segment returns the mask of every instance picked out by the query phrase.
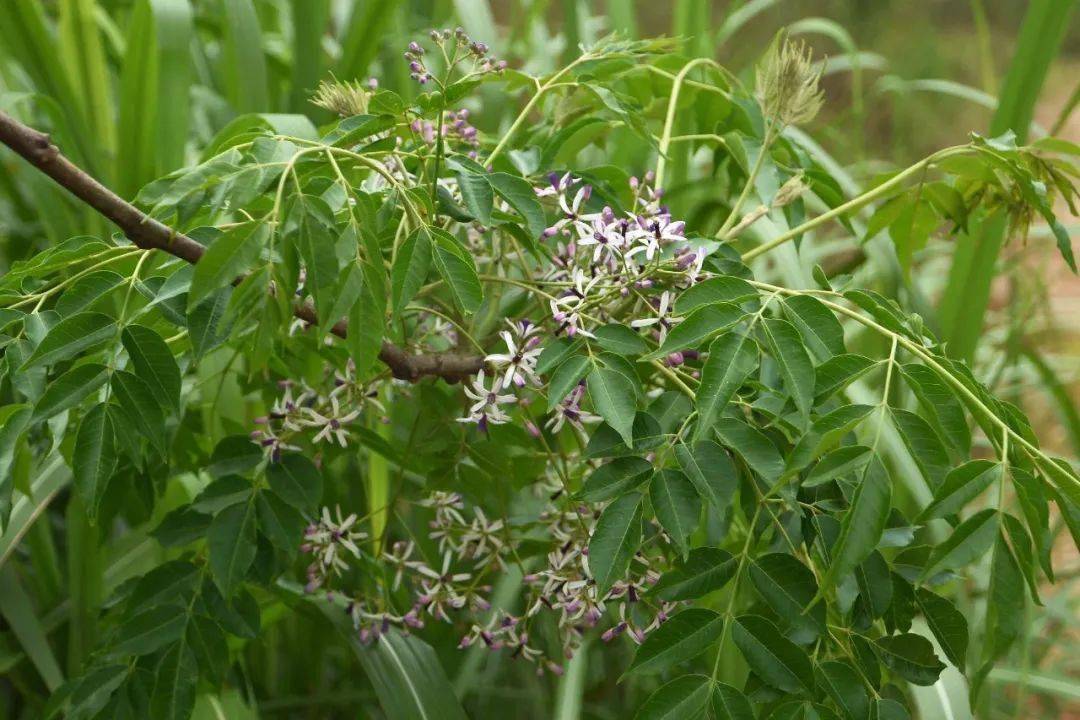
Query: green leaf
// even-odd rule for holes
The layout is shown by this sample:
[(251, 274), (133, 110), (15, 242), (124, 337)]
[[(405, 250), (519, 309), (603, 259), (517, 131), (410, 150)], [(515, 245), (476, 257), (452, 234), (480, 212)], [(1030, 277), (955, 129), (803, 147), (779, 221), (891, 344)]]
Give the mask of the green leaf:
[(827, 399), (833, 394), (860, 377), (879, 363), (861, 355), (849, 354), (843, 354), (834, 356), (815, 368), (814, 399), (819, 403)]
[(99, 504), (117, 464), (115, 426), (107, 405), (103, 403), (93, 407), (84, 417), (77, 431), (72, 459), (72, 472), (75, 486), (86, 506), (91, 519), (95, 518)]
[(812, 604), (818, 589), (814, 574), (794, 556), (784, 553), (768, 553), (752, 561), (750, 565), (750, 578), (757, 592), (782, 620), (790, 626), (791, 630), (787, 635), (794, 641), (801, 644), (811, 643), (825, 632), (825, 607), (823, 603)]
[(157, 332), (145, 326), (134, 324), (125, 327), (121, 337), (124, 347), (127, 352), (136, 375), (148, 385), (163, 408), (179, 409), (181, 385), (181, 373), (172, 353), (165, 342)]
[[(983, 667), (978, 672), (979, 677), (999, 658), (1003, 656), (1022, 634), (1026, 623), (1024, 581), (1021, 570), (1003, 535), (999, 534), (996, 539), (991, 564), (991, 570), (986, 605), (986, 624), (982, 635), (985, 639), (982, 654)], [(978, 682), (973, 684), (973, 692), (977, 692)]]
[(743, 615), (735, 619), (732, 632), (733, 639), (752, 671), (766, 683), (786, 692), (795, 693), (812, 690), (814, 686), (812, 663), (805, 652), (797, 645), (783, 636), (772, 623), (762, 617), (754, 615)]
[(548, 412), (553, 411), (585, 376), (590, 366), (590, 359), (584, 355), (573, 355), (559, 365), (551, 375), (548, 387)]
[(721, 512), (727, 509), (738, 488), (738, 473), (731, 459), (719, 444), (711, 440), (704, 440), (694, 444), (692, 448), (680, 441), (675, 447), (675, 453), (680, 466), (694, 486), (701, 497), (711, 503), (716, 510)]
[(947, 599), (923, 587), (918, 587), (916, 591), (916, 601), (930, 628), (946, 656), (959, 670), (964, 671), (967, 649), (969, 638), (967, 621), (963, 614)]
[(690, 608), (677, 613), (650, 633), (638, 649), (630, 666), (623, 676), (662, 672), (677, 664), (696, 657), (716, 642), (722, 634), (724, 622), (723, 617), (717, 612), (702, 608)]
[(248, 271), (257, 259), (269, 236), (269, 225), (258, 222), (248, 222), (226, 231), (211, 242), (195, 267), (188, 295), (188, 311), (192, 310), (202, 301), (221, 288), (232, 284), (235, 279)]
[(439, 272), (449, 287), (457, 305), (464, 313), (474, 313), (483, 301), (483, 293), (473, 260), (460, 246), (455, 238), (439, 228), (432, 228), (432, 233), (436, 241), (434, 249), (434, 260)]
[(916, 685), (927, 686), (934, 684), (945, 666), (937, 657), (929, 640), (919, 635), (910, 633), (903, 634), (876, 639), (875, 645), (883, 663), (903, 678)]
[(843, 329), (833, 312), (818, 300), (808, 295), (798, 295), (784, 299), (783, 308), (794, 326), (798, 329), (811, 353), (820, 360), (825, 361), (834, 356), (845, 353), (844, 336)]
[(930, 578), (942, 571), (967, 565), (982, 556), (993, 543), (999, 527), (998, 511), (994, 508), (987, 508), (970, 517), (958, 526), (950, 537), (934, 548), (920, 576), (921, 581)]
[(902, 409), (890, 408), (890, 412), (902, 439), (913, 459), (920, 469), (930, 489), (936, 489), (941, 485), (951, 466), (949, 458), (941, 439), (929, 424), (920, 416)]
[(291, 505), (313, 514), (317, 509), (322, 496), (323, 481), (320, 471), (306, 456), (298, 454), (285, 454), (278, 462), (270, 464), (267, 468), (267, 478), (271, 489), (281, 498)]
[(941, 518), (958, 513), (976, 498), (988, 487), (996, 481), (1000, 481), (1002, 469), (1000, 464), (985, 460), (974, 460), (952, 470), (946, 476), (942, 484), (936, 489), (933, 501), (920, 513), (914, 522), (921, 524), (933, 519)]
[(702, 368), (701, 382), (697, 391), (695, 402), (699, 416), (694, 438), (700, 439), (710, 432), (714, 420), (722, 415), (735, 392), (757, 367), (758, 349), (755, 343), (742, 333), (731, 332), (720, 336), (711, 343), (706, 360)]
[(220, 682), (224, 679), (229, 668), (229, 651), (225, 634), (215, 621), (203, 615), (195, 614), (190, 617), (185, 635), (185, 642), (192, 650), (201, 674), (210, 678), (212, 682)]
[(650, 498), (657, 520), (684, 557), (688, 552), (689, 537), (698, 525), (701, 512), (701, 502), (693, 485), (684, 473), (674, 469), (663, 469), (654, 475), (650, 484)]
[(183, 607), (172, 605), (158, 605), (141, 611), (122, 624), (118, 631), (114, 649), (120, 653), (140, 655), (150, 654), (179, 639), (184, 633), (187, 622), (187, 615)]
[(862, 720), (870, 716), (869, 698), (860, 676), (852, 666), (842, 662), (830, 661), (818, 665), (816, 676), (818, 685), (824, 688), (829, 696), (848, 720)]
[(783, 472), (785, 465), (775, 445), (763, 433), (741, 421), (733, 418), (720, 418), (713, 427), (724, 446), (729, 448), (742, 457), (748, 466), (770, 483), (775, 482)]
[(832, 557), (830, 565), (822, 581), (822, 591), (831, 588), (835, 582), (855, 569), (876, 547), (885, 529), (891, 504), (892, 489), (890, 479), (885, 468), (877, 457), (873, 456), (863, 471), (841, 525), (840, 532), (831, 553)]
[(216, 583), (224, 598), (230, 598), (242, 582), (255, 558), (256, 550), (256, 507), (254, 502), (249, 500), (226, 507), (214, 517), (207, 533), (207, 544), (209, 552), (209, 564)]
[(290, 557), (294, 556), (300, 545), (306, 523), (302, 515), (271, 492), (260, 492), (256, 499), (259, 528), (275, 547)]
[(938, 376), (935, 371), (925, 365), (908, 364), (901, 366), (902, 374), (916, 396), (921, 408), (929, 422), (959, 455), (966, 457), (970, 455), (971, 435), (963, 406), (949, 385)]
[(625, 356), (632, 356), (641, 355), (648, 352), (648, 345), (638, 333), (623, 325), (612, 323), (599, 328), (594, 332), (595, 340), (604, 350)]
[(392, 304), (395, 314), (399, 314), (422, 287), (428, 275), (433, 255), (433, 244), (430, 230), (425, 226), (421, 226), (410, 234), (399, 248), (391, 270), (391, 282)]
[(67, 717), (73, 719), (83, 717), (93, 717), (105, 707), (109, 699), (128, 677), (130, 668), (126, 665), (109, 665), (92, 671), (80, 679), (71, 692), (70, 704)]
[(601, 502), (612, 499), (638, 487), (648, 480), (653, 471), (651, 464), (640, 457), (623, 457), (615, 459), (591, 473), (584, 483), (578, 496), (583, 500), (590, 502)]
[(597, 595), (602, 598), (614, 583), (625, 576), (631, 559), (637, 550), (641, 540), (641, 494), (629, 493), (611, 502), (601, 513), (589, 542), (589, 565), (590, 571), (597, 584)]
[(599, 415), (613, 428), (618, 432), (627, 446), (631, 446), (633, 441), (632, 430), (636, 409), (637, 393), (634, 384), (622, 373), (605, 367), (596, 367), (588, 374), (587, 383), (589, 395)]
[(220, 290), (187, 312), (187, 318), (189, 336), (196, 361), (222, 343), (227, 335), (227, 327), (224, 319), (228, 306), (231, 293), (229, 288), (221, 288)]
[(525, 220), (531, 239), (538, 239), (547, 227), (543, 209), (535, 194), (533, 187), (524, 179), (504, 172), (488, 173), (487, 178), (493, 190), (509, 204)]
[(150, 697), (150, 715), (157, 720), (185, 720), (190, 717), (194, 707), (199, 671), (195, 655), (185, 642), (178, 642), (164, 654), (156, 667), (153, 690)]
[(853, 473), (861, 473), (873, 456), (871, 448), (860, 445), (853, 445), (838, 448), (824, 455), (811, 470), (802, 484), (802, 487), (814, 487)]
[(31, 423), (46, 420), (57, 414), (76, 406), (85, 398), (104, 384), (109, 376), (109, 369), (105, 366), (94, 362), (73, 367), (50, 384), (41, 398), (35, 405)]
[(37, 366), (52, 365), (75, 356), (79, 353), (94, 347), (115, 336), (115, 324), (109, 316), (99, 312), (84, 312), (61, 320), (50, 329), (27, 360), (19, 367), (18, 372), (25, 372)]
[(740, 307), (731, 303), (719, 302), (698, 307), (681, 322), (669, 331), (662, 345), (657, 350), (642, 358), (648, 360), (661, 358), (673, 352), (698, 346), (705, 340), (731, 327), (741, 320), (747, 314)]
[(712, 682), (709, 677), (702, 675), (685, 675), (665, 684), (652, 693), (635, 715), (635, 720), (694, 720), (703, 716), (710, 697)]
[(464, 170), (456, 172), (459, 187), (466, 208), (473, 217), (485, 226), (490, 226), (492, 221), (491, 215), (493, 207), (494, 196), (492, 187), (485, 175)]
[(734, 576), (738, 562), (730, 553), (720, 548), (708, 547), (693, 548), (686, 559), (678, 562), (674, 567), (663, 575), (649, 593), (667, 601), (675, 601), (696, 599), (721, 588)]
[(798, 332), (792, 324), (782, 319), (764, 318), (760, 323), (771, 354), (776, 361), (786, 387), (800, 413), (807, 417), (813, 404), (815, 384), (815, 369)]
[(743, 693), (734, 687), (725, 683), (719, 682), (714, 684), (711, 700), (711, 706), (714, 720), (756, 720), (752, 705)]
[(719, 276), (698, 283), (690, 287), (680, 294), (675, 303), (675, 311), (681, 315), (689, 313), (701, 306), (721, 302), (727, 302), (741, 304), (748, 300), (756, 300), (759, 296), (758, 291), (748, 282), (744, 279), (732, 276)]
[[(300, 196), (295, 206), (299, 213), (295, 242), (305, 269), (304, 288), (313, 296), (317, 312), (320, 317), (332, 316), (331, 312), (334, 302), (340, 268), (335, 247), (339, 231), (333, 224), (333, 212), (320, 197)], [(196, 267), (196, 272), (202, 261)]]
[(801, 470), (811, 462), (836, 446), (878, 406), (855, 404), (846, 404), (818, 418), (800, 440), (788, 456), (785, 474), (790, 475)]
[(162, 410), (149, 386), (133, 373), (121, 370), (113, 373), (111, 381), (111, 387), (121, 407), (128, 415), (139, 432), (144, 435), (159, 452), (165, 454), (164, 417)]

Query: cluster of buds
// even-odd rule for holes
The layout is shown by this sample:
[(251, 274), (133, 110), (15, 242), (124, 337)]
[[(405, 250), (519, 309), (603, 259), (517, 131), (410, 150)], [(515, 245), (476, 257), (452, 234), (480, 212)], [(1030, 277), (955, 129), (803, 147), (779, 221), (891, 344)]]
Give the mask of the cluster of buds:
[[(462, 108), (456, 111), (446, 111), (441, 132), (443, 141), (452, 140), (464, 147), (469, 148), (467, 153), (470, 158), (476, 159), (480, 143), (477, 128), (468, 123), (469, 113), (467, 109)], [(410, 124), (410, 128), (425, 144), (434, 145), (436, 141), (438, 131), (436, 123), (428, 120), (416, 119)]]
[(425, 51), (423, 47), (415, 41), (411, 41), (407, 49), (404, 54), (404, 58), (408, 62), (410, 71), (410, 77), (422, 85), (427, 84), (432, 78), (428, 70), (424, 60)]

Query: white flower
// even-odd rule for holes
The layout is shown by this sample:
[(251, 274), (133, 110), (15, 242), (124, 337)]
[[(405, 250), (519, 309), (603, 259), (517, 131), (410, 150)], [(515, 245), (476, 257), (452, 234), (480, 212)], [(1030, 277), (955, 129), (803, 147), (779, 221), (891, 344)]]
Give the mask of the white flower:
[(638, 328), (658, 325), (661, 344), (666, 339), (667, 331), (677, 322), (682, 319), (673, 317), (668, 313), (671, 309), (671, 291), (664, 291), (660, 297), (656, 316), (634, 320), (630, 322), (631, 327)]
[(538, 335), (539, 327), (526, 320), (508, 322), (514, 332), (502, 331), (500, 334), (507, 346), (507, 352), (491, 354), (485, 357), (485, 361), (499, 368), (506, 366), (506, 371), (502, 378), (502, 386), (508, 386), (512, 383), (522, 388), (529, 379), (536, 384), (540, 382), (535, 371), (536, 363), (542, 351), (538, 346), (540, 339)]
[(465, 393), (473, 402), (466, 417), (459, 418), (457, 422), (472, 423), (477, 423), (482, 430), (486, 430), (488, 424), (502, 424), (510, 421), (510, 417), (500, 406), (506, 404), (512, 404), (517, 402), (517, 398), (510, 394), (499, 394), (503, 387), (503, 378), (499, 377), (493, 378), (490, 390), (486, 385), (485, 371), (481, 370), (473, 380), (471, 385), (464, 388)]

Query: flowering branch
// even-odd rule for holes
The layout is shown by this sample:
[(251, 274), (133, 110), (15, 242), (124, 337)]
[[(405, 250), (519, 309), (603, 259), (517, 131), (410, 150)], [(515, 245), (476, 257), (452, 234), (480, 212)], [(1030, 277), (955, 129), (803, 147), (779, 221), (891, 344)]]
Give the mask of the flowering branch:
[[(119, 227), (134, 244), (143, 249), (161, 250), (193, 264), (200, 260), (206, 250), (202, 244), (150, 217), (93, 178), (63, 155), (48, 135), (23, 124), (6, 113), (0, 112), (0, 141), (68, 191)], [(410, 355), (394, 344), (384, 340), (378, 356), (390, 369), (395, 378), (416, 382), (426, 376), (437, 376), (453, 383), (479, 371), (484, 365), (483, 357), (450, 353)], [(318, 324), (313, 306), (305, 303), (294, 308), (295, 316), (311, 324)], [(346, 335), (348, 325), (342, 319), (332, 327), (332, 332), (343, 339)]]

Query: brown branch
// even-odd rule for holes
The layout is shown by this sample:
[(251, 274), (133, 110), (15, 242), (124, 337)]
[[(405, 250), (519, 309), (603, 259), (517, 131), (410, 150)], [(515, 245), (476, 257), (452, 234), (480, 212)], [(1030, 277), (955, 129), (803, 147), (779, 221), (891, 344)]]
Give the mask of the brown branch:
[[(198, 262), (206, 250), (200, 243), (152, 218), (101, 184), (66, 158), (52, 142), (49, 136), (21, 123), (0, 111), (0, 141), (68, 191), (119, 227), (136, 246), (145, 249), (161, 250), (193, 264)], [(390, 369), (394, 377), (414, 382), (426, 376), (436, 376), (455, 383), (483, 368), (483, 357), (450, 353), (411, 355), (389, 341), (384, 340), (378, 356)], [(314, 309), (309, 303), (294, 308), (295, 316), (313, 325), (318, 322)], [(345, 338), (347, 323), (342, 319), (330, 329), (335, 335)]]

